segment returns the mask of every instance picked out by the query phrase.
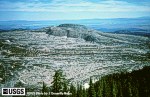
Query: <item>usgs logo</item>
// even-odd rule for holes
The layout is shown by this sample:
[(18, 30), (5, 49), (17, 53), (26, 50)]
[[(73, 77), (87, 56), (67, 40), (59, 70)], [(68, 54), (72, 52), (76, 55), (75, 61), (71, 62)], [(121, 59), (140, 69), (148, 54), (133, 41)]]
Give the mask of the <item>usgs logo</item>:
[(25, 96), (25, 88), (2, 88), (2, 95), (5, 96)]

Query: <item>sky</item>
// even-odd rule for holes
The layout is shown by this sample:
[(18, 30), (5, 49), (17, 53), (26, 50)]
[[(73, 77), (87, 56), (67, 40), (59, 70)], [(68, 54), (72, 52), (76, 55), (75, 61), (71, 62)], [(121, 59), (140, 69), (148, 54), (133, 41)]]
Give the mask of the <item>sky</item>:
[(40, 20), (69, 20), (88, 19), (95, 19), (114, 18), (132, 18), (139, 17), (150, 16), (150, 0), (0, 0), (0, 20), (25, 20), (35, 21)]

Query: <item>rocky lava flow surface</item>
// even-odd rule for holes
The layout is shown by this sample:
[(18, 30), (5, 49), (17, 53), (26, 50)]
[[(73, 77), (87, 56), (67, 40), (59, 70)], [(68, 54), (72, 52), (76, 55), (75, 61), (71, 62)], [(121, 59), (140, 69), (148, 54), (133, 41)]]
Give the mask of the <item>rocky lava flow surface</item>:
[(49, 85), (51, 84), (52, 80), (52, 76), (54, 75), (54, 71), (58, 69), (62, 69), (68, 81), (76, 83), (77, 82), (82, 82), (83, 84), (87, 82), (91, 76), (96, 79), (100, 77), (108, 74), (113, 73), (124, 71), (130, 72), (134, 70), (143, 68), (143, 66), (150, 65), (150, 53), (149, 55), (150, 49), (150, 39), (146, 37), (130, 35), (120, 34), (115, 34), (105, 33), (91, 29), (84, 27), (86, 26), (71, 24), (63, 24), (56, 27), (48, 27), (36, 30), (16, 30), (5, 32), (1, 32), (0, 35), (0, 81), (1, 87), (13, 87), (17, 82), (21, 82), (23, 84), (28, 86), (33, 85), (40, 85), (43, 81)]

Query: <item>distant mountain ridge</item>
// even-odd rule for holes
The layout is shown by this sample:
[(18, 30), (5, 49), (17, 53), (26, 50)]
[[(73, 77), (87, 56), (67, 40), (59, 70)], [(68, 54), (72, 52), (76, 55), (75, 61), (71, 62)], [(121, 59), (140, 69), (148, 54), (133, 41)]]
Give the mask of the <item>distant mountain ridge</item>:
[(138, 35), (143, 36), (150, 37), (150, 32), (149, 34), (150, 31), (141, 29), (129, 29), (125, 30), (118, 30), (110, 33), (123, 34), (136, 35)]
[[(112, 30), (114, 31), (118, 30), (122, 30), (126, 28), (135, 28), (150, 29), (149, 27), (150, 23), (150, 17), (140, 17), (138, 18), (118, 18), (102, 19), (89, 19), (73, 20), (50, 20), (32, 21), (20, 20), (4, 21), (0, 21), (0, 29), (5, 30), (16, 29), (20, 28), (25, 29), (38, 29), (44, 27), (54, 25), (52, 26), (56, 26), (60, 24), (80, 24), (85, 25), (92, 28), (97, 29), (102, 29), (100, 30), (104, 32)], [(104, 30), (107, 29), (109, 30)]]

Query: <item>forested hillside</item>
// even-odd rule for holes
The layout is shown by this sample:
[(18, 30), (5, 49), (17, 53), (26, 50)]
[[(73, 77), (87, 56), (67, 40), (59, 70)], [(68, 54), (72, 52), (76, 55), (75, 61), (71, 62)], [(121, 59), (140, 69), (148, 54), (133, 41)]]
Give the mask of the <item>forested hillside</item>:
[(97, 93), (97, 97), (150, 97), (150, 67), (144, 67), (143, 69), (131, 72), (132, 73), (121, 73), (113, 74), (106, 76), (102, 78), (97, 82), (94, 84), (96, 93)]

